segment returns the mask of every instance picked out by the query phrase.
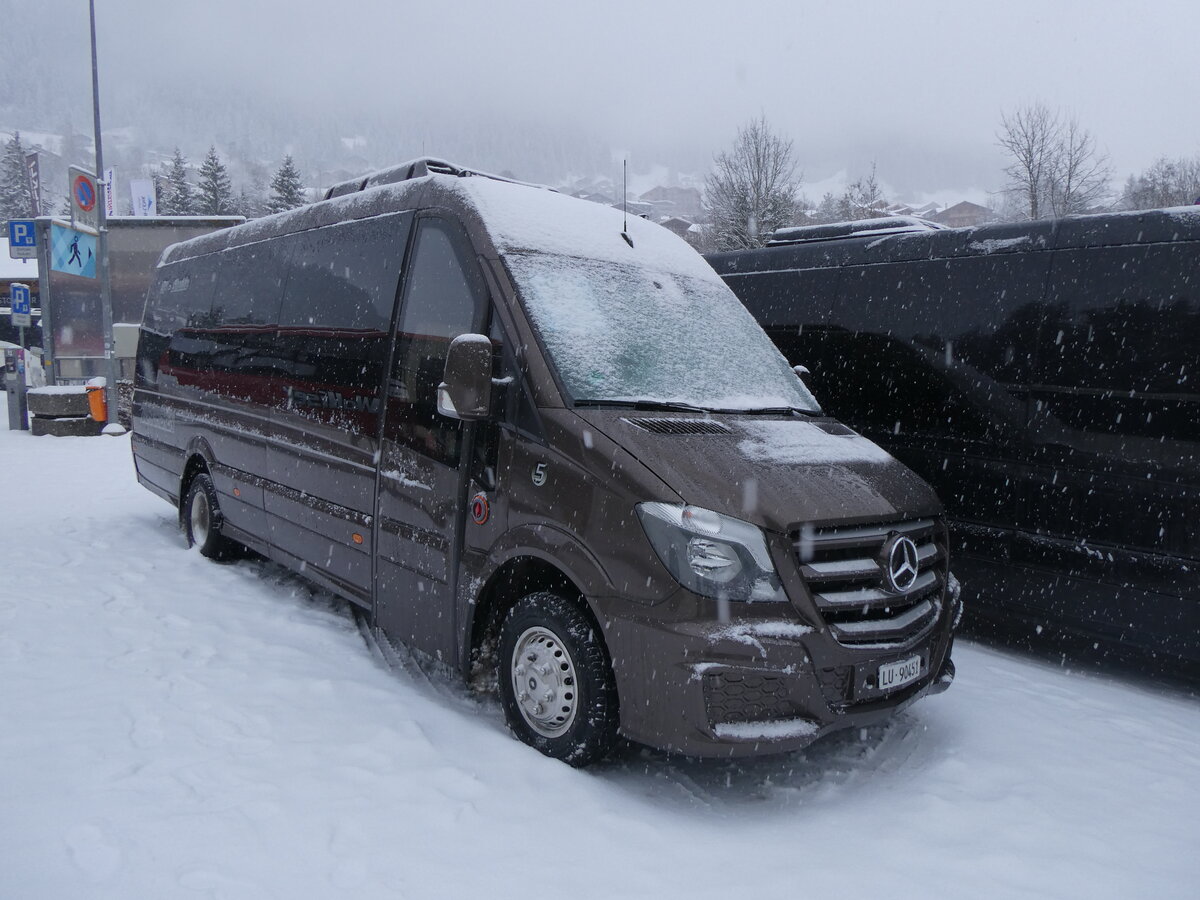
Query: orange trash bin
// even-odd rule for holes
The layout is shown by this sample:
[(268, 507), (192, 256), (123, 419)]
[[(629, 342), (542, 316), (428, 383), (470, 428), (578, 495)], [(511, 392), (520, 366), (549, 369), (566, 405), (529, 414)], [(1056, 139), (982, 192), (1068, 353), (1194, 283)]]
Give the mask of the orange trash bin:
[(99, 422), (107, 422), (108, 418), (107, 413), (107, 407), (105, 395), (105, 387), (101, 385), (85, 385), (89, 406), (90, 417)]

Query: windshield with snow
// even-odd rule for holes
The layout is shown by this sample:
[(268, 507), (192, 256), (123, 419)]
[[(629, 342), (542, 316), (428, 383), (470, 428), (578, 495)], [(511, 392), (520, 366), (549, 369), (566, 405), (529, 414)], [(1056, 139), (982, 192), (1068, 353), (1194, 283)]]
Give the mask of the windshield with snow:
[(710, 410), (792, 409), (819, 413), (818, 404), (750, 314), (718, 278), (707, 279), (573, 257), (538, 253), (508, 253), (505, 257), (526, 310), (566, 388), (576, 404), (641, 402), (684, 405)]

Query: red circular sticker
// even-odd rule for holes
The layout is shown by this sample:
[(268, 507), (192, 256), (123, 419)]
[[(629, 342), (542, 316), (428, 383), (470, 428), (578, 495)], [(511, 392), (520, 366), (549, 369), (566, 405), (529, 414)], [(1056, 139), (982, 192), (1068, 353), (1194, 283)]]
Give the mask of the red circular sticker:
[(490, 507), (488, 499), (484, 493), (478, 493), (472, 498), (471, 505), (471, 513), (473, 522), (478, 525), (482, 525), (488, 520), (490, 513)]

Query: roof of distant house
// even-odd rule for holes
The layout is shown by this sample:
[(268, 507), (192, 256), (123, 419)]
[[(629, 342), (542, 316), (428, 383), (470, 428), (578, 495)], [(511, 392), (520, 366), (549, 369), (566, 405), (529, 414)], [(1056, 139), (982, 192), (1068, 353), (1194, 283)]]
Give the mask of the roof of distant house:
[(972, 214), (981, 215), (989, 215), (994, 214), (990, 208), (967, 201), (962, 201), (941, 211), (940, 216), (946, 216)]
[(641, 200), (652, 202), (677, 202), (681, 199), (698, 200), (701, 195), (699, 190), (693, 187), (671, 187), (657, 186), (639, 195)]

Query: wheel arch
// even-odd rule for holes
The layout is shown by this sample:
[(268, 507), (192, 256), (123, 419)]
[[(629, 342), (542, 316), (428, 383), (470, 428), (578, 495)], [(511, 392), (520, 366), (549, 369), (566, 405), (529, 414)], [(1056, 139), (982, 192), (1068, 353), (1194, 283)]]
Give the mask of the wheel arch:
[(520, 597), (542, 589), (557, 592), (578, 603), (595, 625), (598, 635), (603, 639), (602, 619), (595, 606), (595, 598), (610, 595), (615, 589), (600, 563), (576, 537), (552, 525), (542, 523), (524, 525), (510, 530), (494, 544), (481, 565), (465, 580), (466, 596), (460, 593), (464, 626), (459, 658), (464, 674), (471, 678), (480, 650), (497, 634), (503, 618)]
[(466, 631), (466, 645), (463, 657), (465, 674), (469, 677), (478, 675), (480, 667), (488, 664), (487, 656), (497, 645), (501, 626), (512, 607), (523, 597), (541, 591), (556, 593), (575, 603), (590, 621), (600, 641), (605, 642), (599, 618), (580, 580), (557, 561), (541, 552), (527, 549), (510, 555), (493, 570), (470, 606), (470, 626)]
[(185, 463), (180, 477), (177, 506), (180, 525), (183, 521), (185, 500), (192, 481), (198, 473), (206, 473), (211, 477), (214, 458), (211, 448), (206, 440), (202, 438), (194, 438), (186, 447), (184, 453)]

